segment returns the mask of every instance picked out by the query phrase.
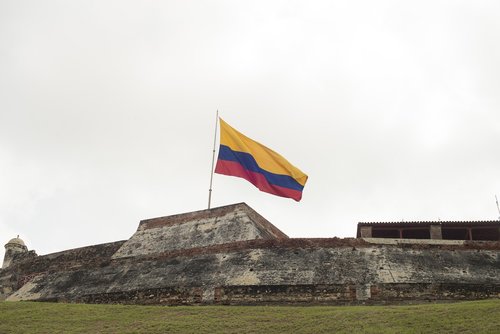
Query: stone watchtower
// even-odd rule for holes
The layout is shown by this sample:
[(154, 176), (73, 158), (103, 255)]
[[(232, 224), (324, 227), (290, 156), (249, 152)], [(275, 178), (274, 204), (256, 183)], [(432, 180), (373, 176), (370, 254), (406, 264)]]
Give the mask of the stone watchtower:
[(7, 268), (11, 263), (16, 254), (25, 253), (29, 252), (25, 244), (22, 239), (20, 239), (18, 235), (17, 237), (10, 240), (5, 246), (5, 252), (2, 269)]

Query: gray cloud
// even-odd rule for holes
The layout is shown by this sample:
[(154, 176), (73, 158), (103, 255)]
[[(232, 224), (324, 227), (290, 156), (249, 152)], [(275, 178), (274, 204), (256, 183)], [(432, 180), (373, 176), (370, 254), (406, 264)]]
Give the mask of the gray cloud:
[(141, 219), (206, 208), (215, 110), (235, 128), (281, 153), (310, 176), (301, 204), (261, 193), (243, 180), (216, 175), (214, 179), (214, 206), (244, 201), (292, 237), (354, 236), (357, 221), (441, 219), (497, 219), (493, 195), (500, 191), (498, 145), (500, 141), (499, 111), (500, 6), (497, 1), (425, 1), (417, 3), (354, 1), (349, 2), (245, 1), (18, 1), (0, 1), (0, 234), (5, 242), (18, 233), (39, 254), (130, 237)]

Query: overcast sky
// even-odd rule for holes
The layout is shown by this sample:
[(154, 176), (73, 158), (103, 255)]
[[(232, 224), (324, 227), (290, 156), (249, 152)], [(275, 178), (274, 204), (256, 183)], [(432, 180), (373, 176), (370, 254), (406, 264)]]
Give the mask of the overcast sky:
[(130, 238), (142, 219), (206, 209), (216, 109), (231, 126), (278, 152), (310, 176), (300, 203), (263, 193), (242, 179), (215, 174), (212, 207), (245, 202), (291, 237), (354, 237), (358, 221), (465, 220), (498, 220), (495, 195), (500, 193), (500, 1), (437, 1), (183, 1), (0, 0), (0, 234), (2, 245), (17, 235), (39, 254)]

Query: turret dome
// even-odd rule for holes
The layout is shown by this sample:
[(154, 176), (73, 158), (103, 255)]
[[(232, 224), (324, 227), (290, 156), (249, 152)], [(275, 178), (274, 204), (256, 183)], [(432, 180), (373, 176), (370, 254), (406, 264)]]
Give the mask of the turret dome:
[(24, 247), (26, 247), (26, 246), (23, 240), (19, 238), (19, 236), (17, 237), (12, 239), (8, 241), (7, 245), (9, 244), (16, 245)]
[(29, 252), (23, 240), (19, 238), (19, 234), (17, 237), (10, 240), (5, 245), (5, 253), (2, 268), (7, 268), (11, 263), (11, 262), (17, 254), (25, 253)]

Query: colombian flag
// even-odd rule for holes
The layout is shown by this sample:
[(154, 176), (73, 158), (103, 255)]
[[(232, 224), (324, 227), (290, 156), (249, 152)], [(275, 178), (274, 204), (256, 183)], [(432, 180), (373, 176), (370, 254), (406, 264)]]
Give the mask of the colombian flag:
[(245, 136), (230, 126), (220, 118), (220, 148), (215, 173), (244, 178), (262, 191), (275, 195), (294, 199), (296, 201), (300, 201), (303, 189), (308, 177), (308, 176), (291, 164), (279, 154), (259, 143)]

